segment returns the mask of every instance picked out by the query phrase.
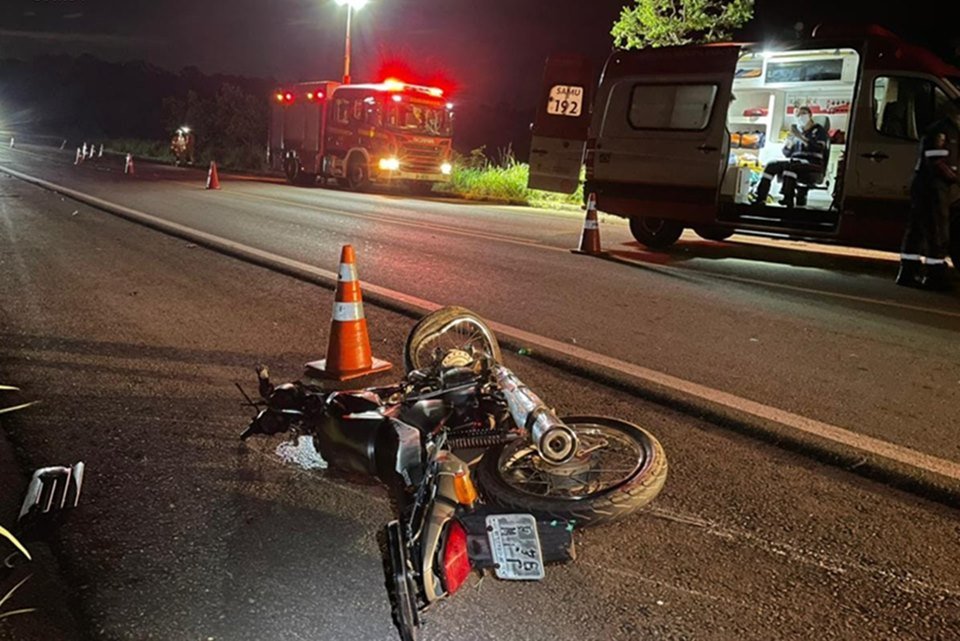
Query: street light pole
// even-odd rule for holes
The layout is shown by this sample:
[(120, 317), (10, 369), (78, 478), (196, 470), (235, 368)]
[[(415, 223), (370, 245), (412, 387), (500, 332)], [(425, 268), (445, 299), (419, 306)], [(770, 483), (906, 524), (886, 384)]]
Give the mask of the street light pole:
[(362, 9), (367, 4), (368, 0), (336, 0), (337, 4), (341, 6), (346, 5), (347, 9), (344, 65), (343, 84), (350, 84), (351, 49), (351, 36), (352, 20), (354, 11)]
[(353, 4), (348, 2), (347, 9), (347, 14), (345, 48), (343, 84), (350, 84), (350, 72), (351, 50), (351, 28), (353, 9)]

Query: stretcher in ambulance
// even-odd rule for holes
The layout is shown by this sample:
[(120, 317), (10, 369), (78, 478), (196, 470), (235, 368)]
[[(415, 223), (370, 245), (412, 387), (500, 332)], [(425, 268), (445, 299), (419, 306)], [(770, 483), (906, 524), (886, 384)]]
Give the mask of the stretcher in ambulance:
[[(664, 249), (677, 241), (686, 227), (707, 239), (722, 240), (737, 232), (896, 251), (903, 235), (909, 204), (909, 187), (917, 157), (919, 139), (926, 127), (945, 115), (950, 100), (960, 95), (960, 70), (878, 27), (857, 28), (820, 27), (811, 39), (769, 51), (758, 45), (726, 44), (666, 48), (614, 53), (608, 60), (597, 87), (587, 62), (572, 56), (551, 57), (547, 66), (541, 102), (533, 129), (530, 187), (569, 193), (576, 189), (582, 164), (586, 172), (585, 193), (595, 193), (599, 210), (628, 218), (635, 239), (651, 249)], [(764, 203), (754, 201), (754, 190), (769, 162), (784, 160), (784, 148), (801, 106), (806, 106), (830, 137), (819, 172), (804, 172), (793, 206), (781, 206), (777, 183)], [(960, 203), (958, 199), (950, 248), (954, 266), (960, 259)]]

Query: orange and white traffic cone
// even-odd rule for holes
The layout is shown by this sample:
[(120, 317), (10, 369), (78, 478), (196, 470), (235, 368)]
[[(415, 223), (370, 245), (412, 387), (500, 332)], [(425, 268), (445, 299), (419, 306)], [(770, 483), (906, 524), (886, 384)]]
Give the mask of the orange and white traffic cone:
[(88, 148), (87, 144), (85, 141), (82, 146), (82, 158), (85, 160), (87, 158)]
[(220, 190), (220, 183), (217, 168), (215, 161), (211, 161), (205, 189), (213, 189)]
[(128, 153), (126, 157), (124, 169), (124, 175), (135, 175), (135, 171), (134, 162), (132, 154)]
[(324, 360), (306, 363), (307, 374), (322, 378), (344, 381), (388, 370), (392, 367), (391, 363), (372, 357), (371, 348), (363, 306), (360, 283), (357, 276), (354, 250), (351, 245), (344, 245), (342, 251), (328, 349)]
[(78, 147), (76, 151), (75, 161), (74, 165), (80, 165), (83, 159), (81, 151), (81, 148)]
[(607, 254), (601, 248), (597, 210), (596, 195), (590, 192), (586, 206), (586, 215), (583, 226), (579, 247), (570, 251), (579, 254), (597, 256), (602, 256)]

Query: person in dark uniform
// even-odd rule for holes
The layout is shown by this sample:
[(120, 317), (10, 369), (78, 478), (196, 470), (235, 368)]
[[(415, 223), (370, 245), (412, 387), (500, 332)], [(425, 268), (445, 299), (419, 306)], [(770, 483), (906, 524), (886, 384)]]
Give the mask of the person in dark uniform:
[(793, 207), (795, 203), (796, 187), (798, 181), (807, 182), (824, 174), (827, 160), (826, 156), (829, 140), (828, 134), (823, 126), (813, 121), (812, 113), (809, 107), (804, 106), (797, 109), (797, 122), (792, 125), (788, 140), (783, 151), (788, 160), (771, 162), (766, 166), (754, 196), (756, 205), (764, 205), (769, 194), (772, 180), (781, 175), (783, 184), (781, 204), (787, 207)]
[[(906, 232), (902, 244), (900, 269), (896, 281), (898, 285), (942, 291), (949, 289), (946, 260), (949, 248), (951, 205), (960, 198), (960, 175), (957, 170), (960, 152), (960, 98), (951, 103), (951, 113), (928, 128), (921, 140), (919, 157), (911, 185), (911, 204)], [(922, 264), (926, 263), (926, 274), (921, 278)]]

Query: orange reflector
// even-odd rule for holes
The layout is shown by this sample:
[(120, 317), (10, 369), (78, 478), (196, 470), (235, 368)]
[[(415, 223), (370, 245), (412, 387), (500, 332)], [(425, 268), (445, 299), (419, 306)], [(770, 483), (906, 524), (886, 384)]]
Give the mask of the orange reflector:
[(472, 481), (468, 470), (464, 470), (455, 474), (454, 481), (454, 486), (457, 499), (460, 504), (469, 506), (474, 504), (478, 498), (478, 493)]

